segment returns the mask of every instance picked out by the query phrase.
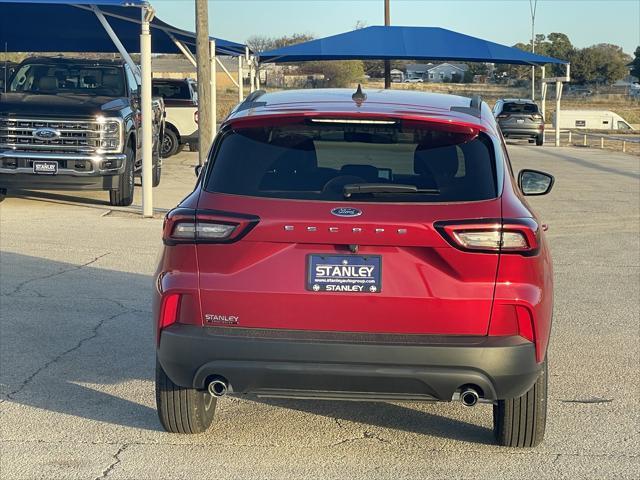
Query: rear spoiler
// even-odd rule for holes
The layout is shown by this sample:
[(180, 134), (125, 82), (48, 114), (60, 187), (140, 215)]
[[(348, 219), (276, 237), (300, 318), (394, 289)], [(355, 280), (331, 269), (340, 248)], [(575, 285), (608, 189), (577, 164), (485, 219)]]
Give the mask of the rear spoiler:
[(469, 107), (452, 106), (449, 111), (452, 111), (469, 114), (477, 118), (481, 118), (482, 98), (478, 95), (474, 95), (471, 99)]

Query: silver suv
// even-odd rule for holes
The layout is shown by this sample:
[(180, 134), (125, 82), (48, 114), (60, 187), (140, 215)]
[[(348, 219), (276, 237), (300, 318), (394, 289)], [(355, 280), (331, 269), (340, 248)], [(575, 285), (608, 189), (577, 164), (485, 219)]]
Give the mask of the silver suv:
[(493, 113), (502, 132), (504, 138), (524, 138), (532, 141), (535, 140), (536, 145), (541, 146), (544, 142), (544, 120), (536, 103), (529, 99), (500, 99), (496, 103), (493, 109)]

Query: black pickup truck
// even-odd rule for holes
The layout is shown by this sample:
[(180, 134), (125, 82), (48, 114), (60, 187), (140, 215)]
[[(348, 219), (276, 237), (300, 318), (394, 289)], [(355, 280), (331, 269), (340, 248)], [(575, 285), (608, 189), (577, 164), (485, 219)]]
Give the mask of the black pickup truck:
[[(0, 194), (10, 190), (109, 190), (111, 206), (126, 206), (132, 204), (135, 184), (134, 177), (142, 172), (142, 136), (140, 88), (135, 76), (127, 64), (121, 61), (86, 60), (63, 58), (30, 58), (17, 66), (5, 89), (0, 94)], [(161, 172), (160, 146), (164, 128), (164, 104), (161, 98), (154, 99), (153, 186), (159, 185)]]

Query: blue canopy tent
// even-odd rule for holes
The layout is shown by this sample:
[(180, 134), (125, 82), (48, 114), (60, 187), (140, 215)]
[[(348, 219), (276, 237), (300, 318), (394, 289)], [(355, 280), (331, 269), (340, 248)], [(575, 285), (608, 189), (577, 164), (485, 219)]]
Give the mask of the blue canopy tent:
[[(544, 112), (547, 82), (556, 82), (556, 119), (559, 115), (563, 81), (569, 81), (569, 62), (554, 58), (535, 54), (442, 28), (432, 27), (382, 26), (369, 27), (260, 53), (260, 63), (284, 63), (323, 60), (397, 60), (466, 61), (539, 66), (542, 70), (542, 107)], [(566, 64), (566, 77), (544, 78), (545, 64)], [(556, 145), (559, 146), (559, 131), (556, 126)]]
[[(113, 42), (105, 33), (100, 21), (93, 10), (93, 6), (98, 7), (109, 23), (128, 52), (140, 53), (140, 28), (141, 20), (140, 9), (151, 6), (144, 0), (28, 0), (18, 1), (0, 0), (0, 47), (1, 51), (20, 52), (88, 52), (107, 53), (118, 52)], [(150, 24), (152, 36), (152, 49), (153, 53), (174, 54), (183, 53), (175, 43), (173, 37), (187, 46), (195, 54), (195, 34), (175, 27), (154, 17)], [(245, 55), (246, 45), (211, 37), (215, 42), (217, 55), (228, 55), (232, 56)]]
[[(139, 71), (130, 56), (130, 52), (141, 53), (141, 88), (143, 135), (143, 216), (153, 216), (151, 181), (152, 134), (151, 77), (151, 53), (184, 54), (195, 65), (196, 37), (194, 33), (176, 28), (156, 18), (151, 4), (145, 0), (0, 0), (0, 51), (13, 52), (75, 52), (120, 53), (134, 71)], [(237, 56), (241, 66), (241, 59), (249, 54), (247, 46), (225, 40), (210, 38), (211, 52), (213, 66), (217, 55)], [(215, 102), (211, 107), (215, 123)], [(212, 81), (212, 91), (216, 87)]]
[(346, 60), (350, 59), (373, 60), (446, 60), (484, 62), (528, 65), (567, 64), (566, 61), (534, 54), (517, 49), (442, 28), (430, 27), (378, 26), (369, 27), (265, 52), (260, 55), (260, 62), (297, 62), (313, 60)]

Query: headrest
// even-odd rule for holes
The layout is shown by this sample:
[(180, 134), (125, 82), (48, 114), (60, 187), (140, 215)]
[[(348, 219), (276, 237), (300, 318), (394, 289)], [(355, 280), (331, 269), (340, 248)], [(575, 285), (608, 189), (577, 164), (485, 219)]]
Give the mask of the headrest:
[(39, 79), (38, 84), (38, 90), (58, 90), (58, 79), (54, 76), (44, 76)]
[(103, 87), (109, 89), (120, 90), (122, 85), (121, 76), (114, 74), (105, 74), (102, 79), (103, 83)]
[(302, 136), (293, 135), (276, 139), (273, 144), (287, 149), (277, 158), (272, 167), (279, 174), (297, 174), (311, 171), (317, 168), (317, 160), (315, 146), (312, 139)]
[(363, 178), (369, 182), (376, 182), (380, 180), (379, 175), (379, 171), (375, 166), (369, 165), (348, 164), (341, 167), (341, 175), (349, 175)]
[(414, 173), (421, 175), (434, 175), (440, 177), (444, 176), (449, 177), (454, 177), (458, 171), (459, 165), (457, 147), (453, 145), (442, 147), (432, 148), (422, 145), (417, 146), (414, 156)]

